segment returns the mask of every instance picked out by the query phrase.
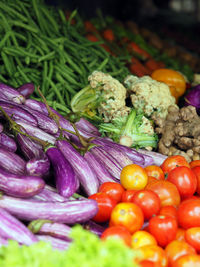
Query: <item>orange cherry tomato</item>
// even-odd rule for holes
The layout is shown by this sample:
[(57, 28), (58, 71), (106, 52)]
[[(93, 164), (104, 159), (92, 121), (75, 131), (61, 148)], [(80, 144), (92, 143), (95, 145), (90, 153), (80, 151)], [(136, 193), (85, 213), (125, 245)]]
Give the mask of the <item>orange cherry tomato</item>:
[(200, 166), (200, 160), (194, 160), (189, 163), (189, 164), (191, 168), (198, 166)]
[(101, 240), (113, 239), (118, 240), (122, 240), (127, 246), (131, 247), (132, 241), (132, 237), (129, 231), (125, 227), (121, 226), (113, 226), (106, 228), (106, 230), (102, 233), (101, 238)]
[(140, 247), (148, 245), (157, 245), (157, 242), (154, 236), (148, 232), (143, 230), (139, 230), (134, 233), (133, 232), (131, 246), (134, 249), (140, 248)]
[(185, 238), (186, 242), (190, 244), (191, 246), (195, 248), (198, 253), (200, 252), (200, 227), (194, 227), (187, 229), (185, 232)]
[(148, 176), (148, 180), (147, 185), (151, 183), (157, 182), (158, 180), (158, 179), (152, 176)]
[(126, 166), (122, 169), (120, 177), (120, 181), (122, 185), (125, 189), (132, 190), (138, 190), (143, 189), (146, 185), (148, 181), (148, 176), (144, 169), (140, 166), (136, 164), (131, 164)]
[[(179, 97), (183, 95), (185, 93), (186, 89), (186, 81), (184, 77), (180, 72), (170, 69), (164, 68), (160, 68), (162, 69), (157, 69), (154, 71), (153, 71), (151, 75), (152, 79), (157, 80), (157, 81), (166, 83), (169, 87), (174, 87), (175, 89), (174, 91), (174, 88), (171, 92), (174, 97)], [(175, 95), (173, 95), (173, 94), (175, 90)]]
[(165, 267), (169, 266), (168, 265), (168, 260), (164, 249), (157, 245), (146, 245), (148, 246), (143, 246), (135, 250), (141, 253), (141, 257), (140, 255), (139, 258), (140, 261), (145, 260), (149, 260), (155, 263), (156, 264), (158, 264), (154, 266)]
[(179, 206), (180, 202), (180, 195), (178, 190), (176, 186), (172, 183), (164, 180), (159, 180), (161, 181), (154, 182), (147, 185), (145, 189), (148, 189), (154, 191), (160, 197), (161, 203), (161, 207), (171, 205), (177, 207)]
[(126, 227), (132, 235), (135, 231), (136, 231), (141, 229), (143, 225), (144, 221), (144, 216), (142, 211), (140, 207), (133, 203), (125, 202), (121, 202), (116, 205), (112, 211), (110, 218), (109, 225), (109, 226), (113, 226), (120, 225)]
[(188, 254), (190, 255), (185, 255), (180, 257), (173, 263), (171, 267), (200, 267), (200, 255), (192, 254)]
[(161, 165), (160, 167), (161, 167), (166, 177), (167, 177), (168, 173), (175, 168), (181, 166), (185, 166), (190, 168), (190, 166), (186, 159), (184, 159), (186, 158), (180, 155), (174, 155), (172, 156), (167, 157)]
[(163, 180), (165, 179), (163, 170), (161, 169), (162, 168), (156, 165), (150, 165), (144, 168), (148, 176), (152, 176), (156, 178), (158, 180)]
[(184, 241), (174, 240), (168, 244), (165, 248), (165, 251), (168, 258), (168, 263), (169, 267), (180, 257), (184, 255), (196, 254), (196, 252), (194, 248), (191, 245)]
[(177, 219), (177, 208), (171, 205), (167, 205), (169, 206), (165, 206), (161, 207), (160, 212), (159, 210), (159, 215), (164, 215), (171, 216)]
[(98, 191), (100, 192), (104, 192), (105, 193), (115, 200), (117, 203), (121, 201), (123, 192), (125, 191), (121, 184), (114, 182), (103, 182), (105, 183), (101, 184)]

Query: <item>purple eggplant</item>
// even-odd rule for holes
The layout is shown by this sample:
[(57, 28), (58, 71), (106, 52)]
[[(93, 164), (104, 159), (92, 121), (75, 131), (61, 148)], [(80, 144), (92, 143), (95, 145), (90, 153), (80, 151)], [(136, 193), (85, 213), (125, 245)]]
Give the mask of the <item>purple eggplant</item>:
[(4, 238), (0, 236), (0, 247), (3, 246), (7, 246), (8, 244), (8, 239)]
[(101, 134), (96, 126), (95, 126), (87, 120), (84, 118), (80, 118), (80, 120), (75, 123), (75, 124), (77, 128), (77, 129), (81, 129), (89, 133), (96, 134), (94, 135), (101, 136)]
[[(15, 121), (16, 120), (20, 120), (29, 123), (34, 126), (37, 126), (38, 124), (37, 119), (29, 112), (23, 109), (23, 105), (16, 105), (16, 104), (4, 101), (0, 101), (0, 105), (7, 114), (9, 116)], [(1, 111), (0, 114), (2, 114)]]
[(55, 144), (56, 139), (53, 135), (49, 134), (42, 130), (37, 127), (36, 127), (24, 122), (16, 120), (16, 123), (20, 125), (24, 128), (24, 132), (25, 132), (30, 135), (38, 138), (42, 140), (43, 141), (49, 142), (51, 144)]
[(10, 86), (7, 85), (3, 83), (0, 83), (0, 98), (3, 99), (14, 102), (20, 104), (25, 102), (25, 97), (21, 94), (15, 89)]
[(72, 196), (76, 191), (76, 174), (71, 164), (58, 148), (52, 147), (50, 147), (46, 152), (46, 154), (50, 161), (54, 171), (55, 181), (56, 183), (56, 187), (60, 195), (67, 198), (68, 197)]
[(11, 137), (7, 134), (3, 132), (1, 133), (0, 134), (0, 146), (12, 152), (16, 152), (17, 148), (17, 146), (16, 142), (13, 137)]
[(97, 146), (90, 149), (91, 153), (95, 155), (95, 156), (105, 167), (111, 175), (115, 178), (119, 180), (122, 168), (117, 160), (114, 158), (101, 147), (97, 147)]
[(15, 240), (21, 244), (30, 245), (38, 241), (37, 237), (21, 222), (4, 209), (0, 208), (0, 236), (6, 239), (11, 239)]
[(4, 129), (4, 126), (1, 122), (0, 124), (0, 133), (2, 133)]
[(21, 94), (26, 98), (29, 98), (33, 93), (35, 89), (35, 87), (33, 83), (26, 83), (17, 88), (17, 91)]
[(40, 220), (35, 220), (29, 223), (28, 228), (29, 230), (35, 234), (44, 235), (48, 235), (64, 240), (69, 241), (72, 239), (68, 236), (71, 232), (71, 227), (66, 225), (67, 224), (56, 223), (52, 221), (44, 220), (42, 220), (38, 219)]
[(36, 235), (36, 236), (40, 241), (44, 241), (45, 242), (50, 243), (53, 249), (62, 250), (67, 250), (71, 243), (71, 241), (67, 241), (57, 238), (47, 235)]
[(1, 148), (0, 146), (0, 167), (9, 172), (10, 172), (14, 174), (21, 174), (21, 175), (25, 173), (25, 168), (26, 164), (25, 160), (20, 157), (20, 156), (13, 152), (9, 151), (5, 148)]
[(44, 154), (43, 149), (41, 145), (35, 142), (28, 137), (22, 134), (18, 134), (17, 137), (17, 142), (21, 151), (25, 158), (29, 160), (35, 158), (42, 158), (43, 154)]
[(51, 220), (55, 222), (64, 223), (71, 225), (77, 223), (82, 223), (87, 221), (94, 217), (98, 211), (98, 206), (96, 201), (92, 199), (88, 199), (74, 200), (63, 202), (53, 202), (35, 201), (28, 199), (16, 198), (4, 195), (0, 199), (0, 207), (5, 209), (13, 215), (22, 220), (31, 222), (30, 221), (38, 219), (42, 219)]
[(98, 179), (96, 175), (84, 157), (69, 143), (65, 140), (57, 140), (56, 145), (61, 152), (62, 152), (66, 159), (68, 159), (74, 170), (77, 174), (81, 184), (84, 189), (85, 193), (89, 196), (97, 192), (98, 191), (99, 183)]
[[(155, 165), (160, 166), (167, 157), (166, 155), (156, 152), (152, 151), (150, 151), (143, 149), (138, 149), (138, 152), (142, 154), (146, 160), (146, 164), (145, 164), (146, 166), (151, 165)], [(147, 159), (150, 158), (149, 160)]]
[(29, 176), (19, 175), (13, 174), (1, 168), (0, 169), (0, 189), (8, 195), (16, 197), (28, 198), (33, 196), (41, 192), (45, 185), (44, 181), (40, 178), (35, 176)]
[(93, 233), (100, 237), (101, 237), (102, 233), (105, 231), (106, 227), (102, 227), (104, 226), (98, 224), (91, 220), (89, 220), (89, 221), (85, 223), (82, 225), (84, 229), (88, 230)]
[(26, 163), (25, 170), (26, 168), (26, 173), (29, 175), (44, 177), (46, 177), (48, 175), (50, 168), (50, 162), (48, 158), (45, 153), (44, 153), (42, 157), (34, 158), (31, 159), (27, 162)]
[(104, 183), (105, 182), (116, 182), (116, 180), (108, 171), (100, 161), (89, 151), (87, 151), (84, 156), (88, 163), (95, 173), (98, 179), (100, 184)]
[(45, 185), (44, 189), (38, 194), (33, 197), (32, 199), (35, 200), (39, 201), (54, 202), (64, 202), (68, 200), (69, 199), (62, 197), (59, 193), (58, 195), (57, 189), (48, 185)]

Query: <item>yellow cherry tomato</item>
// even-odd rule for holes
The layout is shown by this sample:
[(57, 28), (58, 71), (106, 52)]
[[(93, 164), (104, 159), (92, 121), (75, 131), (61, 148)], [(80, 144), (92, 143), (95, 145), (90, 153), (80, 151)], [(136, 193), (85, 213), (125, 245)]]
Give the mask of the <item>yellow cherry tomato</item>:
[(130, 190), (139, 190), (144, 189), (147, 184), (148, 180), (148, 176), (145, 170), (140, 166), (136, 164), (131, 164), (124, 167), (121, 172), (120, 179), (121, 184), (125, 189)]
[(148, 245), (157, 245), (157, 242), (154, 236), (148, 232), (143, 230), (139, 230), (134, 233), (133, 232), (131, 246), (134, 250), (135, 249)]

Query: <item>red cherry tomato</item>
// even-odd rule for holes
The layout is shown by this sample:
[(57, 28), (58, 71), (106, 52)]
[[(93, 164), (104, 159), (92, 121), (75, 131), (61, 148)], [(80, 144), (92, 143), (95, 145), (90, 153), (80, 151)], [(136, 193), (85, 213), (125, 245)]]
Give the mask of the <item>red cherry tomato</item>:
[(142, 267), (157, 267), (156, 263), (152, 262), (154, 261), (147, 260), (143, 260), (139, 262), (139, 266)]
[(92, 219), (96, 222), (105, 222), (109, 220), (110, 218), (111, 213), (114, 207), (116, 206), (117, 202), (105, 193), (100, 192), (92, 195), (87, 198), (92, 199), (93, 199), (97, 201), (98, 206), (98, 210), (99, 209), (97, 213)]
[(165, 175), (166, 177), (168, 173), (173, 169), (179, 166), (183, 166), (190, 167), (189, 163), (187, 161), (184, 156), (178, 155), (175, 155), (167, 157), (161, 165), (160, 167), (161, 167)]
[(138, 192), (138, 190), (125, 190), (122, 195), (121, 203), (122, 202), (131, 202), (133, 197), (136, 192)]
[(122, 195), (125, 190), (122, 186), (121, 184), (114, 182), (106, 182), (102, 184), (101, 184), (99, 188), (99, 192), (103, 192), (105, 193), (115, 200), (116, 200), (117, 203), (121, 201), (122, 197)]
[(139, 206), (142, 210), (144, 215), (144, 220), (149, 220), (153, 215), (157, 215), (159, 212), (161, 206), (161, 202), (159, 196), (154, 192), (150, 190), (145, 189), (137, 191), (132, 198), (132, 202)]
[(182, 199), (188, 198), (192, 196), (196, 192), (197, 184), (197, 180), (196, 176), (192, 170), (192, 169), (185, 166), (181, 166), (175, 168), (168, 173), (167, 181), (168, 181), (176, 185), (177, 188)]
[(200, 160), (194, 160), (189, 163), (189, 164), (191, 168), (198, 166), (200, 166)]
[(194, 227), (187, 229), (185, 232), (185, 238), (186, 242), (190, 244), (191, 246), (195, 248), (198, 253), (200, 252), (200, 227)]
[(142, 228), (144, 221), (144, 216), (142, 211), (140, 207), (133, 203), (127, 202), (121, 202), (116, 205), (112, 211), (110, 219), (109, 226), (114, 226), (119, 225), (123, 226), (127, 228), (131, 234), (138, 230), (139, 230)]
[(154, 217), (153, 217), (149, 220), (149, 224), (148, 228), (150, 233), (155, 237), (158, 243), (161, 247), (165, 247), (167, 245), (173, 240), (176, 238), (177, 229), (178, 227), (176, 219), (171, 216), (158, 215)]
[(174, 262), (173, 263), (171, 267), (200, 267), (200, 255), (192, 254), (187, 254), (189, 255), (184, 255), (180, 257)]
[(196, 176), (197, 182), (197, 186), (196, 191), (199, 196), (200, 194), (200, 166), (194, 166), (196, 167), (192, 167), (192, 170), (193, 172)]
[(193, 198), (187, 199), (182, 201), (179, 206), (177, 212), (177, 218), (179, 226), (180, 227), (186, 229), (193, 227), (200, 227), (200, 199), (192, 197)]
[(182, 241), (185, 241), (185, 232), (186, 230), (182, 228), (178, 227), (180, 228), (177, 229), (176, 240)]
[(177, 208), (171, 205), (166, 206), (162, 207), (161, 208), (159, 212), (159, 215), (164, 215), (171, 216), (177, 219)]
[(132, 237), (130, 233), (127, 228), (126, 228), (122, 226), (113, 226), (109, 227), (102, 233), (101, 238), (102, 240), (113, 239), (118, 240), (122, 240), (127, 246), (131, 247), (132, 239)]

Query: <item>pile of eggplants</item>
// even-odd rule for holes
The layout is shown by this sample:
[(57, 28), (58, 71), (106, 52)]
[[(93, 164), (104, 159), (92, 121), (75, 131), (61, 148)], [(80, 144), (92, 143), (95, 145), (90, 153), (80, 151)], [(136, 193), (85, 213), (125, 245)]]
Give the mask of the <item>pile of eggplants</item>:
[[(1, 193), (0, 202), (0, 244), (5, 245), (9, 239), (13, 239), (22, 244), (29, 245), (40, 240), (50, 242), (55, 249), (66, 249), (71, 241), (68, 236), (73, 225), (79, 223), (99, 236), (105, 228), (93, 222), (92, 219), (98, 210), (97, 201), (86, 198), (97, 192), (100, 184), (108, 181), (119, 182), (121, 169), (126, 165), (134, 163), (144, 166), (154, 164), (153, 157), (116, 143), (109, 139), (101, 137), (98, 129), (84, 118), (73, 124), (52, 108), (48, 108), (45, 103), (29, 98), (35, 90), (34, 84), (28, 83), (16, 89), (1, 83), (0, 88), (0, 189)], [(80, 136), (89, 143), (88, 149), (84, 151)], [(51, 113), (55, 115), (58, 120), (55, 120)]]

